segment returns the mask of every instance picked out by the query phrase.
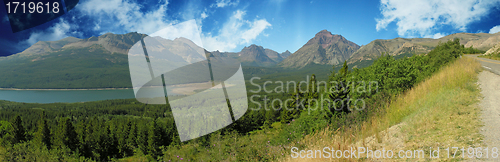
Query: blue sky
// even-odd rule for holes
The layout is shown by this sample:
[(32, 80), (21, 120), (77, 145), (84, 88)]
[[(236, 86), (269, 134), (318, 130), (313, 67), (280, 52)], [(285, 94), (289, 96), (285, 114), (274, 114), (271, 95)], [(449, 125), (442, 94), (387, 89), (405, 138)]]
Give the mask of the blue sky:
[(16, 33), (12, 33), (6, 14), (5, 6), (0, 7), (1, 24), (0, 29), (0, 56), (10, 55), (21, 51), (39, 41), (50, 41), (57, 40), (70, 36), (81, 38), (96, 36), (109, 32), (120, 34), (136, 31), (142, 33), (151, 34), (168, 26), (194, 19), (199, 27), (204, 47), (211, 51), (215, 50), (226, 51), (239, 51), (245, 46), (256, 44), (280, 52), (287, 50), (295, 52), (319, 31), (325, 29), (335, 34), (339, 34), (359, 45), (365, 45), (376, 39), (390, 39), (398, 37), (412, 38), (417, 37), (437, 38), (447, 35), (460, 32), (479, 33), (477, 32), (492, 33), (500, 31), (500, 0), (464, 0), (460, 1), (448, 0), (427, 0), (411, 1), (385, 0), (345, 1), (341, 0), (309, 1), (281, 0), (260, 1), (246, 0), (214, 0), (210, 1), (200, 0), (188, 1), (184, 0), (174, 1), (110, 0), (106, 1), (96, 0), (80, 0), (79, 4), (68, 13), (56, 19), (37, 27)]

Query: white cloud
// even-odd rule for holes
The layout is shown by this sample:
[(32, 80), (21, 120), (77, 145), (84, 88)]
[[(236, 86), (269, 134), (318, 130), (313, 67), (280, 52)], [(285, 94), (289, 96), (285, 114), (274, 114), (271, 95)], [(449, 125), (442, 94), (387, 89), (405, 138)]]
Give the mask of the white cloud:
[(242, 38), (244, 43), (249, 43), (259, 35), (266, 28), (271, 26), (272, 25), (265, 20), (263, 19), (261, 20), (257, 20), (252, 23), (251, 28), (243, 32), (242, 36), (241, 34), (241, 38)]
[(238, 20), (242, 20), (243, 17), (246, 13), (246, 11), (237, 10), (233, 16), (235, 18)]
[(237, 46), (250, 43), (255, 39), (266, 29), (272, 25), (264, 19), (256, 19), (252, 21), (244, 20), (245, 11), (237, 10), (222, 27), (217, 36), (212, 36), (210, 33), (202, 35), (202, 39), (204, 47), (210, 51), (220, 50), (218, 51), (229, 51), (234, 50)]
[(433, 35), (432, 38), (434, 39), (438, 39), (442, 37), (446, 36), (446, 34), (441, 33), (437, 33)]
[(421, 0), (411, 1), (389, 0), (381, 0), (381, 7), (380, 7), (383, 18), (376, 19), (377, 23), (376, 27), (377, 31), (384, 29), (392, 22), (396, 22), (398, 35), (408, 37), (435, 37), (440, 36), (435, 34), (438, 29), (444, 25), (449, 25), (461, 31), (466, 31), (468, 24), (475, 21), (480, 20), (481, 17), (487, 15), (492, 7), (500, 3), (497, 1), (489, 1), (467, 0), (458, 1), (452, 0)]
[(62, 39), (72, 35), (75, 36), (79, 35), (80, 33), (70, 30), (74, 27), (66, 21), (62, 19), (59, 19), (59, 22), (43, 31), (32, 32), (27, 40), (22, 41), (18, 44), (23, 47), (28, 47), (38, 42), (39, 41), (54, 41)]
[(168, 2), (166, 1), (158, 3), (160, 4), (157, 8), (147, 12), (141, 12), (141, 8), (139, 4), (125, 0), (111, 0), (107, 1), (95, 0), (90, 0), (78, 5), (79, 11), (97, 21), (101, 22), (100, 27), (95, 29), (109, 30), (100, 32), (110, 32), (117, 33), (117, 31), (128, 32), (135, 31), (148, 34), (155, 32), (166, 26), (170, 24), (166, 18), (166, 13)]
[[(104, 2), (97, 0), (91, 0), (81, 3), (76, 11), (79, 16), (74, 16), (66, 21), (61, 18), (60, 22), (51, 27), (44, 30), (31, 33), (30, 38), (20, 43), (29, 46), (41, 40), (46, 41), (58, 40), (70, 36), (81, 37), (82, 33), (73, 33), (72, 31), (78, 30), (84, 28), (98, 34), (103, 34), (108, 32), (115, 33), (126, 33), (135, 31), (149, 35), (166, 28), (183, 20), (183, 18), (176, 20), (169, 19), (166, 14), (168, 2), (163, 1), (159, 4), (148, 11), (143, 11), (140, 4), (127, 0), (111, 0)], [(223, 51), (229, 51), (234, 50), (237, 46), (252, 43), (259, 35), (263, 34), (264, 30), (271, 27), (271, 24), (265, 19), (257, 17), (253, 20), (245, 19), (246, 12), (242, 10), (236, 10), (222, 25), (219, 29), (216, 34), (206, 33), (202, 32), (202, 20), (209, 16), (210, 11), (205, 10), (200, 12), (187, 9), (181, 12), (185, 16), (185, 13), (192, 15), (198, 29), (201, 33), (201, 41), (194, 43), (203, 44), (204, 48), (210, 51), (218, 50)], [(220, 1), (222, 6), (233, 5), (238, 2)], [(88, 21), (84, 26), (80, 26), (82, 20)], [(74, 24), (68, 22), (75, 22)]]
[(190, 40), (197, 45), (203, 48), (203, 44), (200, 37), (200, 31), (198, 30), (202, 29), (198, 27), (197, 22), (193, 19), (178, 24), (172, 25), (170, 25), (154, 33), (150, 34), (151, 37), (159, 36), (165, 39), (168, 39), (173, 40), (177, 38), (182, 37), (186, 38)]
[(494, 26), (494, 27), (490, 29), (489, 33), (492, 34), (499, 32), (500, 32), (500, 25), (496, 25), (498, 26)]
[(216, 3), (211, 6), (211, 7), (215, 7), (220, 8), (228, 6), (236, 6), (239, 2), (239, 0), (233, 1), (233, 2), (230, 0), (217, 0)]
[(204, 12), (201, 14), (201, 18), (204, 19), (208, 17), (208, 14), (205, 12)]

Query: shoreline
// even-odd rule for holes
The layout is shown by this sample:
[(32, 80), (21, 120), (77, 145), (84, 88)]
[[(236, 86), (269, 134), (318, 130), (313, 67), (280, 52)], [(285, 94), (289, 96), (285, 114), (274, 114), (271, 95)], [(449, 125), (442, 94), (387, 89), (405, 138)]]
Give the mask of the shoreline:
[(14, 90), (18, 91), (29, 90), (41, 90), (39, 91), (48, 90), (56, 90), (63, 91), (80, 90), (120, 90), (133, 89), (131, 88), (103, 88), (87, 89), (26, 89), (10, 88), (0, 88), (0, 90)]
[[(209, 82), (204, 82), (202, 83), (190, 83), (184, 84), (170, 85), (174, 94), (185, 95), (189, 95), (197, 93), (194, 91), (201, 89), (207, 89), (208, 87), (215, 88), (222, 88), (220, 84), (214, 87), (211, 87), (211, 83)], [(75, 91), (96, 90), (123, 90), (134, 89), (132, 88), (104, 88), (84, 89), (57, 89), (53, 88), (41, 89), (29, 89), (9, 88), (0, 88), (0, 90), (22, 91)], [(225, 87), (230, 87), (234, 85), (230, 84), (229, 84)]]

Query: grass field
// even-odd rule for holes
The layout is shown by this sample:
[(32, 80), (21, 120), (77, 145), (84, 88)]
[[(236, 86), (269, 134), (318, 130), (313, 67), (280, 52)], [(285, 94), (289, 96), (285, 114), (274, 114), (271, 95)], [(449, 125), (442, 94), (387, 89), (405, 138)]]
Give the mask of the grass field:
[[(355, 150), (359, 147), (368, 147), (372, 150), (391, 150), (395, 152), (394, 157), (398, 157), (397, 150), (423, 150), (426, 156), (414, 159), (399, 158), (393, 159), (366, 159), (367, 154), (361, 154), (361, 158), (325, 159), (312, 158), (296, 159), (286, 155), (284, 161), (347, 161), (374, 160), (425, 161), (460, 160), (462, 156), (460, 151), (452, 158), (454, 151), (450, 151), (450, 159), (444, 148), (453, 147), (480, 147), (482, 137), (479, 133), (480, 122), (478, 119), (480, 111), (476, 104), (479, 100), (480, 93), (476, 84), (478, 73), (481, 67), (479, 63), (469, 58), (462, 58), (442, 68), (439, 72), (400, 96), (396, 96), (379, 114), (373, 117), (367, 122), (349, 128), (334, 130), (326, 129), (314, 134), (308, 135), (300, 141), (304, 147), (299, 150), (321, 150), (325, 147), (332, 147), (336, 150), (349, 150), (352, 146)], [(437, 160), (429, 158), (430, 147), (434, 148), (441, 147), (440, 156)]]

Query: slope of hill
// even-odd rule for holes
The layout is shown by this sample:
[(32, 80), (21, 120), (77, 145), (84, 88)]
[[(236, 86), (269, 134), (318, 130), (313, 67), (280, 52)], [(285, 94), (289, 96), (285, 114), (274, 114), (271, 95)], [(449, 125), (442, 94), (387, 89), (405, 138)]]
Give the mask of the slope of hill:
[(292, 54), (290, 51), (286, 50), (286, 51), (280, 54), (283, 59), (285, 59)]
[(73, 89), (96, 88), (125, 88), (131, 86), (128, 68), (127, 55), (122, 54), (118, 55), (114, 55), (98, 44), (87, 47), (79, 48), (70, 48), (28, 57), (20, 59), (15, 59), (16, 55), (10, 56), (11, 57), (0, 61), (0, 83), (0, 88), (40, 89)]
[(500, 42), (500, 33), (493, 34), (483, 33), (456, 33), (438, 39), (424, 38), (399, 38), (383, 40), (377, 39), (362, 47), (352, 55), (352, 56), (348, 61), (349, 64), (358, 64), (378, 58), (382, 53), (386, 53), (395, 56), (410, 56), (414, 54), (420, 54), (427, 53), (435, 47), (441, 42), (445, 42), (456, 38), (460, 39), (460, 43), (466, 47), (471, 47), (476, 48), (480, 50), (487, 50), (494, 46), (496, 43)]
[(271, 59), (276, 62), (280, 62), (285, 58), (282, 58), (280, 54), (277, 52), (270, 49), (265, 49), (265, 54)]
[(30, 47), (20, 53), (20, 54), (24, 56), (28, 56), (33, 55), (40, 54), (48, 52), (53, 52), (53, 51), (61, 49), (63, 46), (68, 44), (80, 41), (81, 39), (73, 37), (69, 37), (56, 41), (40, 41), (36, 43)]
[(394, 38), (396, 39), (382, 40), (378, 39), (373, 41), (366, 45), (361, 47), (359, 50), (354, 53), (348, 61), (349, 65), (364, 60), (372, 60), (378, 58), (382, 53), (386, 53), (395, 56), (403, 54), (417, 54), (426, 53), (430, 51), (433, 47), (421, 45), (417, 43), (420, 42), (430, 41), (433, 39), (423, 38), (408, 39), (402, 38)]
[(288, 50), (282, 53), (281, 54), (273, 50), (260, 46), (253, 44), (251, 46), (245, 47), (239, 52), (225, 52), (215, 51), (209, 52), (218, 56), (234, 58), (238, 59), (242, 64), (243, 66), (266, 67), (268, 67), (273, 66), (282, 61), (291, 54)]
[[(81, 39), (70, 37), (58, 41), (46, 42), (39, 42), (24, 51), (20, 53), (5, 57), (0, 58), (0, 87), (1, 88), (38, 89), (77, 89), (100, 88), (130, 88), (131, 84), (128, 61), (128, 51), (134, 44), (148, 35), (133, 32), (126, 34), (113, 34), (109, 33), (96, 37)], [(204, 57), (192, 47), (198, 47), (191, 41), (182, 37), (172, 40), (164, 39), (160, 37), (147, 37), (150, 39), (143, 39), (148, 45), (147, 51), (155, 53), (156, 52), (164, 54), (165, 58), (161, 57), (169, 64), (186, 65), (204, 60)], [(280, 54), (272, 50), (263, 48), (262, 46), (252, 45), (242, 49), (241, 52), (223, 52), (215, 51), (210, 53), (222, 57), (228, 57), (242, 60), (242, 66), (253, 66), (256, 68), (272, 66), (283, 59)]]
[(298, 50), (294, 53), (278, 64), (283, 67), (301, 68), (309, 64), (322, 64), (337, 65), (350, 58), (352, 54), (360, 48), (360, 46), (348, 40), (340, 35), (332, 35), (328, 30), (323, 30), (318, 33), (303, 46)]
[[(67, 38), (59, 41), (51, 42), (40, 42), (21, 53), (16, 54), (0, 59), (0, 84), (0, 88), (43, 89), (61, 88), (68, 89), (101, 88), (130, 88), (131, 84), (127, 54), (129, 48), (146, 35), (137, 33), (119, 34), (111, 34), (109, 33), (101, 36), (84, 39), (70, 43), (68, 42), (76, 40), (76, 38)], [(179, 54), (168, 58), (173, 62), (186, 64), (203, 59), (199, 56), (193, 55), (189, 44), (193, 44), (192, 42), (183, 38), (179, 38), (172, 41), (154, 37), (158, 42), (147, 50)], [(43, 49), (50, 49), (42, 53)], [(172, 49), (177, 51), (168, 51)], [(67, 43), (61, 47), (63, 43)]]
[(500, 60), (500, 41), (498, 44), (491, 48), (482, 55), (481, 55), (477, 57), (482, 57), (490, 59), (499, 60)]
[(476, 48), (480, 50), (485, 50), (485, 51), (496, 45), (500, 40), (500, 33), (493, 34), (483, 33), (454, 33), (456, 34), (451, 34), (449, 35), (433, 41), (435, 47), (439, 41), (444, 42), (448, 40), (451, 40), (455, 38), (459, 38), (461, 43), (462, 44), (466, 47), (471, 47)]
[(491, 48), (487, 51), (486, 52), (484, 55), (500, 54), (500, 41), (498, 44)]
[(96, 44), (101, 46), (103, 47), (108, 51), (112, 53), (118, 53), (127, 54), (128, 49), (129, 49), (137, 42), (142, 38), (146, 36), (145, 34), (141, 34), (136, 32), (131, 32), (133, 33), (121, 34), (117, 34), (107, 33), (98, 37), (91, 37), (80, 41), (65, 45), (63, 48), (73, 48), (71, 47), (77, 48), (88, 47)]
[[(0, 58), (0, 88), (121, 88), (130, 87), (130, 81), (127, 55), (129, 48), (146, 35), (133, 32), (126, 34), (113, 34), (109, 33), (96, 37), (81, 39), (70, 37), (57, 41), (39, 42), (20, 53)], [(239, 52), (223, 52), (215, 51), (210, 53), (224, 57), (238, 58), (243, 66), (266, 67), (272, 67), (279, 63), (280, 67), (293, 68), (315, 67), (337, 65), (349, 58), (350, 67), (362, 68), (370, 65), (381, 53), (386, 52), (398, 58), (427, 52), (435, 47), (439, 42), (458, 37), (466, 47), (471, 46), (482, 49), (493, 47), (493, 43), (497, 44), (500, 40), (500, 33), (494, 34), (487, 34), (483, 33), (477, 34), (463, 33), (453, 34), (439, 39), (421, 38), (415, 38), (411, 39), (399, 38), (387, 40), (376, 40), (367, 45), (361, 47), (339, 35), (334, 35), (324, 29), (293, 54), (287, 51), (280, 54), (270, 49), (266, 49), (261, 46), (253, 45), (244, 48)], [(171, 53), (168, 58), (173, 63), (189, 64), (204, 59), (198, 55), (193, 55), (193, 42), (183, 38), (168, 40), (154, 37), (159, 43), (155, 46), (150, 46), (148, 50)]]
[(254, 44), (251, 45), (247, 47), (245, 47), (238, 53), (239, 59), (242, 63), (242, 65), (249, 66), (272, 66), (276, 64), (278, 62), (274, 60), (280, 60), (281, 58), (278, 54), (277, 52), (268, 49), (264, 49), (262, 46), (258, 46)]

